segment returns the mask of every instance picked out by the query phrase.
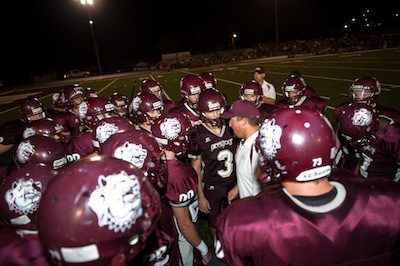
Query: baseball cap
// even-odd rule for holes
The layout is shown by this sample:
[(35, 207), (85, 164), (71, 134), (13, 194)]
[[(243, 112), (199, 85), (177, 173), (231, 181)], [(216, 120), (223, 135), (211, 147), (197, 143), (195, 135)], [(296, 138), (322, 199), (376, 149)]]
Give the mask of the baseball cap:
[(263, 68), (258, 66), (258, 67), (255, 68), (254, 72), (259, 73), (257, 74), (261, 74), (265, 73), (264, 69)]
[(232, 105), (229, 111), (222, 113), (220, 117), (224, 119), (229, 119), (236, 116), (258, 119), (260, 118), (260, 113), (257, 107), (252, 103), (248, 101), (242, 100), (236, 100)]

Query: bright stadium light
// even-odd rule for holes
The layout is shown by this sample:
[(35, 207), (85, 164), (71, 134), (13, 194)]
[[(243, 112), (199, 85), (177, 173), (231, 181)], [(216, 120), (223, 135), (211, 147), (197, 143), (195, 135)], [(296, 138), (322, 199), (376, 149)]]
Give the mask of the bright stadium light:
[(355, 22), (356, 20), (356, 18), (354, 16), (352, 19), (352, 22)]
[(348, 29), (348, 25), (346, 23), (344, 26), (344, 29)]
[(93, 3), (93, 0), (80, 0), (80, 3), (83, 5), (93, 5), (94, 1)]
[(93, 20), (89, 20), (89, 24), (91, 25), (95, 22)]

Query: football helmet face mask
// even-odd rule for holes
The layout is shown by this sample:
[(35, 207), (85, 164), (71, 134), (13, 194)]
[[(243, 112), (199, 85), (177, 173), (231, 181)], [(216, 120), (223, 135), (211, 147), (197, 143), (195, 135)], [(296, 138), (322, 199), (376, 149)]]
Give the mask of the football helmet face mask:
[(162, 145), (166, 150), (171, 151), (178, 155), (185, 153), (188, 149), (195, 150), (195, 147), (190, 147), (190, 137), (193, 133), (193, 131), (190, 119), (185, 115), (181, 113), (170, 111), (170, 112), (162, 114), (155, 122), (152, 126), (151, 129), (152, 134), (160, 145)]
[(338, 118), (339, 127), (339, 131), (342, 136), (349, 142), (349, 144), (356, 148), (359, 148), (363, 146), (368, 145), (371, 140), (372, 135), (377, 131), (379, 126), (378, 117), (377, 111), (371, 106), (365, 103), (352, 103), (343, 108), (341, 113)]
[(36, 164), (32, 165), (28, 165), (13, 171), (7, 176), (0, 181), (0, 214), (7, 223), (20, 230), (37, 230), (37, 218), (39, 205), (41, 197), (48, 183), (56, 173), (54, 170), (42, 164)]
[(249, 82), (247, 82), (242, 85), (241, 86), (239, 90), (240, 99), (243, 100), (245, 100), (253, 103), (257, 105), (260, 103), (260, 100), (263, 94), (262, 89), (262, 88), (257, 82), (253, 81)]
[(71, 85), (65, 88), (64, 89), (64, 96), (66, 101), (69, 108), (73, 108), (78, 106), (80, 104), (85, 100), (85, 97), (84, 88), (76, 85)]
[[(224, 112), (224, 110), (226, 103), (224, 96), (218, 91), (214, 89), (209, 89), (201, 92), (199, 98), (199, 104), (198, 108), (202, 115), (202, 118), (204, 122), (209, 124), (213, 127), (221, 127), (224, 119), (220, 118), (220, 114)], [(209, 114), (209, 112), (217, 112), (214, 114)], [(212, 117), (208, 117), (211, 115)]]
[(134, 130), (134, 126), (132, 122), (125, 118), (119, 117), (109, 117), (111, 118), (106, 118), (98, 122), (94, 128), (92, 134), (93, 134), (92, 141), (93, 146), (98, 150), (112, 135), (128, 131)]
[(379, 81), (374, 77), (360, 77), (354, 81), (350, 87), (350, 97), (352, 101), (352, 102), (359, 103), (371, 103), (376, 101), (381, 91), (381, 86)]
[(270, 113), (260, 129), (258, 145), (263, 157), (262, 166), (265, 172), (271, 175), (271, 180), (292, 181), (296, 181), (301, 182), (315, 180), (329, 175), (331, 171), (331, 164), (336, 152), (334, 132), (329, 122), (323, 115), (303, 107), (297, 107), (293, 108), (284, 108)]
[(110, 100), (110, 101), (114, 106), (116, 110), (116, 113), (121, 117), (127, 117), (128, 113), (128, 100), (126, 96), (117, 92), (114, 92), (111, 97)]
[(100, 97), (97, 97), (93, 98), (88, 98), (86, 102), (87, 106), (87, 110), (85, 114), (83, 116), (83, 121), (85, 125), (91, 129), (93, 129), (96, 124), (100, 121), (105, 118), (114, 116), (115, 114), (115, 110), (114, 105), (106, 98)]
[(29, 137), (19, 144), (16, 151), (16, 162), (19, 166), (42, 163), (43, 164), (54, 169), (59, 169), (63, 167), (67, 162), (65, 155), (65, 148), (63, 144), (51, 138), (38, 135)]
[(149, 93), (153, 94), (161, 100), (162, 98), (162, 87), (159, 82), (149, 79), (144, 79), (142, 83), (140, 88), (140, 92), (143, 93)]
[[(54, 263), (58, 265), (119, 265), (132, 259), (144, 248), (146, 240), (153, 231), (160, 215), (160, 201), (158, 193), (144, 175), (143, 171), (124, 161), (109, 157), (96, 156), (77, 161), (65, 168), (49, 183), (39, 206), (39, 235), (41, 242), (49, 254)], [(75, 182), (70, 182), (72, 177)]]
[(52, 95), (52, 99), (53, 107), (56, 109), (60, 109), (64, 110), (67, 106), (67, 101), (65, 97), (64, 91), (62, 90), (58, 92), (57, 92)]
[(289, 104), (296, 104), (300, 99), (303, 95), (304, 90), (306, 85), (303, 78), (294, 76), (295, 77), (289, 77), (283, 84), (281, 88), (283, 92), (284, 96), (287, 100)]
[(217, 82), (217, 80), (213, 74), (214, 73), (208, 72), (204, 72), (199, 74), (200, 78), (204, 81), (204, 85), (205, 89), (207, 89), (216, 88)]
[(186, 102), (193, 108), (197, 109), (198, 101), (198, 96), (204, 88), (204, 81), (197, 75), (192, 74), (188, 74), (180, 80), (181, 95), (185, 98)]
[(153, 94), (149, 93), (140, 93), (133, 101), (134, 105), (133, 109), (137, 120), (140, 124), (144, 123), (153, 124), (156, 119), (162, 114), (164, 109), (164, 105), (162, 101)]
[(20, 110), (24, 121), (29, 122), (33, 122), (31, 121), (42, 119), (46, 117), (46, 111), (41, 102), (36, 98), (29, 98), (23, 102), (20, 106)]
[(156, 189), (162, 194), (165, 188), (167, 181), (167, 168), (164, 154), (155, 139), (145, 132), (140, 130), (133, 130), (128, 132), (120, 133), (111, 136), (104, 144), (99, 151), (101, 155), (106, 155), (126, 161), (143, 170)]
[(35, 135), (39, 135), (52, 138), (56, 140), (62, 140), (63, 136), (62, 134), (64, 130), (63, 126), (59, 124), (58, 124), (53, 120), (50, 118), (44, 118), (46, 119), (42, 119), (31, 122), (27, 127), (23, 133), (23, 138), (25, 139), (27, 138)]

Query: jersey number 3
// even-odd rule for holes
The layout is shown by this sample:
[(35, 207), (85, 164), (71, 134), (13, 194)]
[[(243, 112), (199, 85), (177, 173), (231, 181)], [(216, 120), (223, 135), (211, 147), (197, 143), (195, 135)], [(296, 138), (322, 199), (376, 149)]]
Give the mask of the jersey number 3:
[(217, 174), (223, 178), (227, 178), (228, 177), (232, 174), (233, 170), (233, 161), (234, 157), (232, 152), (230, 150), (226, 149), (219, 151), (217, 158), (218, 161), (224, 161), (224, 165), (225, 169), (218, 170), (217, 173)]

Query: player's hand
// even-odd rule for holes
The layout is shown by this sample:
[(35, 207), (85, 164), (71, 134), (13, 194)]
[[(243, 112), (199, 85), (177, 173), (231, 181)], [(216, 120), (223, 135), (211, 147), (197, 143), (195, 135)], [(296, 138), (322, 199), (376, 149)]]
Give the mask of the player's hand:
[(238, 188), (236, 185), (235, 187), (231, 189), (228, 193), (228, 203), (231, 204), (233, 200), (236, 200), (234, 199), (238, 198), (239, 193)]
[(202, 261), (204, 265), (208, 265), (212, 258), (212, 254), (210, 250), (209, 250), (207, 254), (203, 256), (202, 257)]
[(203, 195), (199, 195), (199, 205), (200, 211), (206, 214), (208, 214), (210, 212), (211, 208), (209, 202), (205, 196), (204, 197), (204, 193)]

